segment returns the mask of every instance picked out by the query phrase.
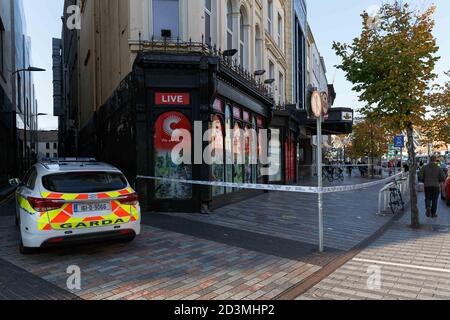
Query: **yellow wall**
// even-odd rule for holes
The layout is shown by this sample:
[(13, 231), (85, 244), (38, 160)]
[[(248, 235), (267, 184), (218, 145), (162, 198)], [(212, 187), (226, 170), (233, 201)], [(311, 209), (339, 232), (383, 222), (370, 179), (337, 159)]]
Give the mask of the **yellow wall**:
[(80, 88), (79, 92), (80, 96), (80, 124), (82, 128), (94, 113), (112, 94), (123, 79), (131, 70), (132, 64), (128, 41), (129, 37), (129, 6), (130, 0), (86, 0), (82, 8), (82, 23), (79, 42)]
[[(132, 65), (138, 47), (139, 33), (143, 41), (151, 39), (151, 0), (79, 0), (82, 5), (82, 23), (79, 42), (79, 61), (80, 69), (79, 80), (80, 108), (79, 121), (81, 128), (85, 125), (95, 111), (110, 97), (121, 81), (131, 71)], [(238, 48), (239, 9), (243, 6), (248, 16), (248, 68), (250, 72), (254, 72), (256, 68), (255, 53), (256, 24), (260, 29), (263, 42), (262, 49), (262, 66), (267, 72), (262, 79), (267, 79), (269, 58), (275, 63), (275, 81), (274, 88), (278, 89), (278, 75), (281, 71), (284, 75), (286, 92), (275, 91), (275, 99), (290, 102), (292, 95), (291, 89), (292, 77), (292, 72), (289, 66), (292, 61), (291, 28), (292, 7), (291, 1), (281, 0), (274, 0), (273, 24), (275, 33), (271, 36), (267, 31), (267, 0), (232, 0), (233, 6), (233, 14), (235, 26), (234, 37), (235, 46)], [(204, 17), (203, 1), (197, 0), (180, 0), (180, 32), (182, 40), (200, 41), (204, 32)], [(226, 47), (226, 2), (222, 0), (216, 2), (214, 8), (215, 13), (213, 20), (215, 27), (213, 31), (213, 42), (217, 47), (222, 49)], [(276, 38), (277, 21), (278, 13), (282, 16), (284, 24), (284, 43), (283, 48), (279, 48)]]

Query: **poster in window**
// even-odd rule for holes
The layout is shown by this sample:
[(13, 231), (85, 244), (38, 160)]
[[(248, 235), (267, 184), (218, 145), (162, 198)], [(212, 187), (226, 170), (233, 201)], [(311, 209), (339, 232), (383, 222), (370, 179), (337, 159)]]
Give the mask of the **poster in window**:
[[(183, 114), (179, 112), (168, 112), (161, 115), (157, 120), (155, 124), (154, 142), (155, 162), (155, 176), (175, 179), (192, 180), (192, 165), (188, 164), (177, 165), (172, 159), (172, 151), (174, 147), (178, 145), (181, 141), (175, 141), (172, 137), (173, 132), (178, 129), (183, 129), (192, 132), (192, 126), (190, 120)], [(155, 181), (155, 199), (178, 199), (180, 200), (192, 198), (192, 185), (169, 182)]]
[[(224, 131), (221, 118), (215, 115), (212, 125), (211, 144), (213, 149), (212, 156), (212, 181), (223, 182), (225, 178), (224, 155)], [(217, 196), (225, 193), (225, 188), (221, 187), (213, 187), (213, 196)]]
[(236, 123), (234, 127), (233, 136), (233, 142), (234, 164), (234, 173), (233, 182), (238, 183), (243, 183), (244, 181), (243, 162), (244, 164), (244, 138), (241, 131), (241, 127)]

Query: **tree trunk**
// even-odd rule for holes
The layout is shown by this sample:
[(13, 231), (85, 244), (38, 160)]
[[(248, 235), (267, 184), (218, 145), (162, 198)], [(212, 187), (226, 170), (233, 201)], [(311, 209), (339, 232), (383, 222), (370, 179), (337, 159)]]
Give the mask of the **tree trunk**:
[(409, 158), (410, 162), (409, 181), (410, 194), (411, 204), (411, 226), (414, 228), (419, 228), (420, 224), (418, 204), (417, 188), (416, 177), (417, 166), (416, 159), (416, 154), (414, 142), (414, 134), (413, 127), (412, 123), (409, 123), (407, 129), (408, 142), (407, 145)]

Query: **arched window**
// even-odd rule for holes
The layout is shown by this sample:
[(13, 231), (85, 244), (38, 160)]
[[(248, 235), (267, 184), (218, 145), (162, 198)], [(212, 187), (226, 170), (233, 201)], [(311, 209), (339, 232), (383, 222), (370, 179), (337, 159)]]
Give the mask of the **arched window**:
[(270, 35), (273, 35), (273, 0), (267, 0), (267, 28)]
[(233, 49), (233, 8), (231, 0), (227, 0), (226, 21), (227, 19), (227, 49)]
[(205, 0), (205, 43), (209, 45), (211, 45), (212, 37), (212, 29), (211, 31), (212, 25), (212, 10), (213, 12), (212, 5), (212, 0)]
[(239, 48), (240, 60), (240, 64), (243, 68), (248, 69), (248, 22), (247, 24), (248, 18), (246, 12), (244, 8), (245, 7), (241, 7), (240, 12), (240, 31)]
[(255, 30), (255, 70), (262, 70), (263, 68), (262, 48), (263, 42), (261, 34), (261, 30), (259, 26), (260, 25), (256, 25)]

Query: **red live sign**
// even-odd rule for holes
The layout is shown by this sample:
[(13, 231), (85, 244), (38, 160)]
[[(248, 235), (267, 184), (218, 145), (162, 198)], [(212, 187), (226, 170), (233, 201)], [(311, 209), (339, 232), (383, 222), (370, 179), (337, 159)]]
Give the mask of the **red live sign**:
[(188, 93), (161, 93), (157, 92), (156, 95), (155, 100), (155, 104), (158, 105), (189, 105), (190, 103), (190, 94)]

